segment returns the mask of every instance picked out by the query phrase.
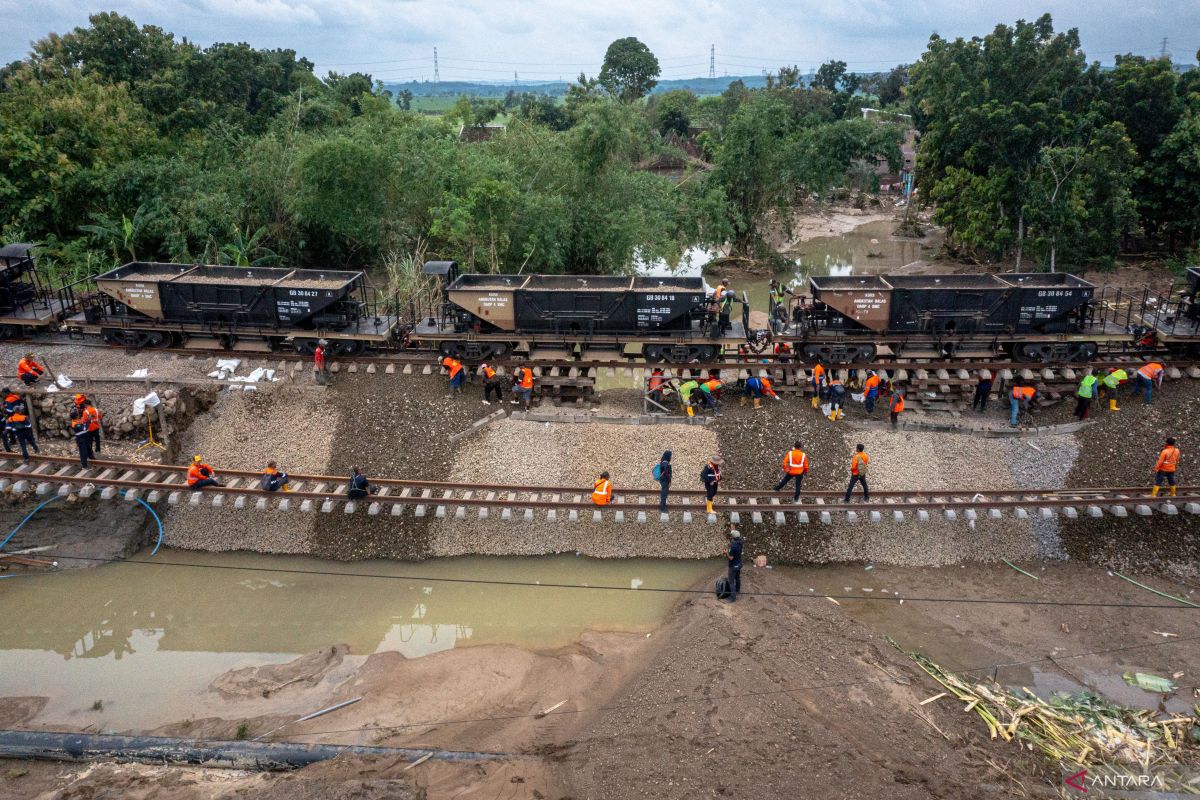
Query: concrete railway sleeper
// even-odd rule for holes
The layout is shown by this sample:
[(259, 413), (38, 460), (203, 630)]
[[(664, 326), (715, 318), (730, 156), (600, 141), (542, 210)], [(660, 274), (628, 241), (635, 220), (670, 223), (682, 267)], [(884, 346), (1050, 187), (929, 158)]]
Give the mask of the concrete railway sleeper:
[(724, 514), (731, 522), (820, 523), (846, 522), (929, 521), (936, 516), (951, 520), (1001, 519), (1007, 511), (1017, 519), (1050, 518), (1060, 514), (1068, 518), (1165, 514), (1200, 514), (1200, 486), (1181, 486), (1177, 497), (1149, 498), (1144, 487), (1091, 488), (1087, 489), (878, 493), (873, 503), (843, 503), (836, 492), (810, 492), (800, 504), (791, 503), (788, 494), (742, 490), (722, 493), (714, 514), (705, 514), (698, 490), (683, 490), (673, 495), (667, 515), (658, 512), (657, 490), (637, 489), (618, 492), (610, 506), (596, 507), (583, 488), (462, 484), (384, 479), (374, 481), (379, 493), (357, 501), (346, 498), (346, 479), (336, 476), (293, 476), (293, 492), (268, 492), (257, 487), (258, 472), (223, 471), (224, 485), (196, 491), (186, 486), (182, 467), (103, 461), (83, 471), (72, 459), (42, 455), (29, 463), (0, 459), (0, 490), (90, 497), (99, 492), (100, 499), (113, 499), (122, 494), (130, 500), (263, 510), (354, 513), (364, 506), (367, 514), (401, 516), (410, 508), (414, 517), (465, 519), (471, 510), (481, 520), (496, 517), (503, 521), (531, 521), (537, 511), (545, 514), (547, 520), (632, 522), (645, 523), (657, 518), (691, 523), (697, 514), (713, 524)]

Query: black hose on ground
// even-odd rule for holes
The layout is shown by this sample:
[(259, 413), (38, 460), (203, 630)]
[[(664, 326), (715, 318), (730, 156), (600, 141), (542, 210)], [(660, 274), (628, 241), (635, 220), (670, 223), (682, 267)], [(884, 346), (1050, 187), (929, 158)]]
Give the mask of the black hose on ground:
[(228, 741), (169, 737), (66, 733), (44, 731), (0, 730), (0, 758), (69, 761), (111, 760), (252, 770), (288, 770), (331, 759), (344, 754), (416, 759), (429, 755), (432, 759), (448, 761), (485, 761), (505, 758), (507, 754), (497, 753), (283, 742)]

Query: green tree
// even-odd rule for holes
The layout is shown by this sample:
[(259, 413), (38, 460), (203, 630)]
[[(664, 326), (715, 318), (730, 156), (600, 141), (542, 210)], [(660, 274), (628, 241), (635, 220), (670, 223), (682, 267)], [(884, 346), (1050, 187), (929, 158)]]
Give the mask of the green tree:
[(648, 111), (652, 126), (664, 137), (673, 131), (680, 136), (686, 136), (690, 130), (691, 118), (699, 100), (690, 90), (680, 89), (652, 95), (649, 102)]
[(659, 61), (649, 49), (635, 37), (627, 37), (613, 41), (607, 48), (599, 76), (599, 82), (609, 93), (625, 102), (633, 102), (650, 93), (656, 84), (660, 71)]
[(405, 111), (411, 110), (411, 105), (413, 97), (413, 93), (409, 89), (404, 89), (398, 94), (397, 99), (398, 106)]

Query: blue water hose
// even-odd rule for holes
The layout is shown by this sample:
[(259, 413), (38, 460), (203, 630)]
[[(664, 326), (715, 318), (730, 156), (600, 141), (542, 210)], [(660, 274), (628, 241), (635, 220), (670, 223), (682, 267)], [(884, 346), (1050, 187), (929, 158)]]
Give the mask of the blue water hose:
[[(44, 501), (34, 508), (0, 543), (0, 550), (4, 549), (7, 544), (24, 525), (44, 507), (50, 503), (61, 498), (56, 495)], [(150, 555), (155, 555), (161, 547), (164, 537), (164, 528), (160, 517), (150, 505), (139, 498), (133, 498), (140, 504), (148, 510), (157, 524), (158, 534), (156, 543)], [(125, 496), (125, 490), (120, 490), (120, 495)]]

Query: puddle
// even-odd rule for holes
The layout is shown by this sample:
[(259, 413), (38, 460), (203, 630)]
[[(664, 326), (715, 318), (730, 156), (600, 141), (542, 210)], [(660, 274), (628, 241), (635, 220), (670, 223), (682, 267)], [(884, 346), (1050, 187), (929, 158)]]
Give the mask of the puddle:
[[(436, 582), (402, 576), (678, 589), (688, 587), (714, 567), (701, 561), (587, 559), (569, 555), (532, 558), (469, 557), (412, 563), (382, 562), (339, 563), (301, 557), (163, 551), (156, 558), (192, 567), (110, 565), (91, 570), (0, 582), (5, 615), (0, 631), (0, 696), (45, 696), (51, 699), (36, 721), (81, 725), (102, 719), (105, 726), (122, 729), (205, 715), (204, 690), (215, 676), (230, 669), (289, 661), (298, 655), (338, 643), (349, 644), (351, 655), (344, 672), (372, 653), (396, 651), (411, 659), (446, 649), (477, 644), (504, 644), (536, 649), (558, 647), (576, 641), (585, 630), (643, 632), (656, 627), (679, 595), (672, 592), (628, 592)], [(338, 573), (368, 573), (398, 577), (391, 579), (258, 572), (205, 567), (279, 568)], [(95, 700), (105, 703), (101, 713), (91, 711)]]

